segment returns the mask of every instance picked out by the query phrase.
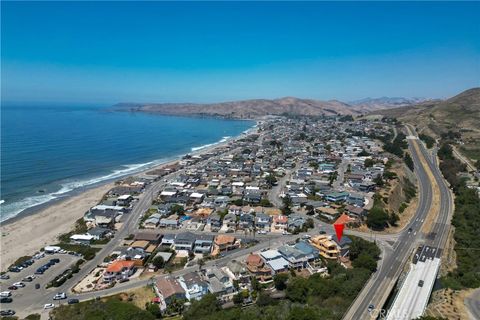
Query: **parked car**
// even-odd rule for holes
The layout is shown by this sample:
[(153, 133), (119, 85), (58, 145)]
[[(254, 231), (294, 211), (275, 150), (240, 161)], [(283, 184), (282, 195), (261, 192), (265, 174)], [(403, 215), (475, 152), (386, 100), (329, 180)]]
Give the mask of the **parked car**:
[(0, 292), (0, 297), (9, 297), (11, 296), (11, 292), (9, 291), (2, 291), (4, 292)]
[(53, 300), (60, 300), (65, 299), (67, 298), (66, 294), (62, 292), (63, 293), (57, 293), (53, 298)]
[(2, 274), (4, 275), (0, 275), (0, 279), (5, 280), (11, 279), (10, 278), (10, 276), (6, 274)]
[(35, 284), (35, 289), (40, 289), (40, 284), (38, 283)]
[(40, 275), (44, 273), (44, 270), (41, 268), (40, 268), (36, 270), (35, 273), (35, 274)]
[(56, 306), (52, 303), (49, 303), (44, 305), (44, 309), (51, 309), (55, 307)]
[(11, 285), (13, 286), (9, 286), (8, 289), (11, 290), (16, 290), (19, 288), (17, 286)]
[(71, 298), (73, 299), (69, 299), (68, 302), (68, 304), (74, 304), (79, 303), (79, 300), (77, 299)]
[(25, 285), (23, 282), (17, 282), (13, 284), (14, 286), (22, 288), (26, 286)]
[(55, 263), (59, 263), (60, 261), (60, 259), (56, 258), (52, 259), (49, 261), (52, 262), (55, 264)]
[(0, 303), (10, 303), (14, 300), (12, 298), (8, 297), (4, 297), (0, 299)]
[(12, 266), (9, 270), (10, 272), (14, 272), (17, 273), (21, 271), (21, 269), (19, 267), (15, 266), (13, 268)]
[(122, 278), (117, 282), (122, 283), (130, 281), (129, 280), (129, 278)]
[(11, 316), (15, 315), (16, 312), (14, 310), (8, 309), (10, 310), (4, 310), (0, 311), (0, 316)]
[(32, 282), (36, 277), (34, 275), (30, 275), (26, 277), (21, 280), (27, 282)]

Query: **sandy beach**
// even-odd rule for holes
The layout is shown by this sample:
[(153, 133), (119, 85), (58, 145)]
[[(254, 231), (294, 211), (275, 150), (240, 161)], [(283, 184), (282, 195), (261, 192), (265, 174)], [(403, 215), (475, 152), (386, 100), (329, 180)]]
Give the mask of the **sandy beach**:
[(59, 235), (70, 231), (75, 221), (82, 217), (87, 210), (96, 204), (102, 197), (114, 184), (110, 183), (86, 191), (78, 195), (67, 198), (47, 207), (39, 212), (28, 215), (11, 223), (4, 224), (0, 227), (1, 233), (1, 246), (0, 250), (1, 258), (1, 270), (5, 270), (12, 263), (21, 256), (31, 255), (46, 245), (53, 244), (58, 241), (56, 239)]
[[(0, 243), (0, 270), (4, 271), (17, 259), (22, 256), (31, 255), (45, 246), (53, 244), (57, 242), (57, 237), (62, 234), (71, 231), (75, 221), (82, 217), (86, 211), (100, 201), (104, 194), (110, 190), (113, 186), (114, 182), (109, 183), (93, 188), (74, 196), (65, 198), (43, 209), (7, 223), (3, 223), (0, 227), (1, 236)], [(231, 138), (227, 141), (209, 146), (190, 153), (192, 155), (207, 153), (218, 148), (228, 144), (235, 139), (247, 135), (256, 131), (255, 127), (249, 130), (238, 137)], [(179, 160), (175, 159), (144, 171), (142, 172), (146, 172), (171, 165)]]

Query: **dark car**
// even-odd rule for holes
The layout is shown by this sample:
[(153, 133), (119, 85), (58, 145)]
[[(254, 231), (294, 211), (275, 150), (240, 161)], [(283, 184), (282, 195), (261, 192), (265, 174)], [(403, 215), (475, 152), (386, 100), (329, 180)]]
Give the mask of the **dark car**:
[(421, 279), (418, 284), (419, 287), (423, 287), (424, 283), (423, 279), (422, 281)]
[(56, 264), (54, 263), (59, 263), (60, 261), (60, 259), (56, 258), (52, 259), (51, 258), (50, 262)]
[(408, 231), (408, 233), (411, 233), (412, 232), (412, 228), (409, 228)]
[(33, 273), (38, 274), (40, 275), (44, 273), (44, 270), (40, 268), (38, 269)]
[(12, 267), (8, 270), (11, 272), (16, 272), (17, 273), (21, 271), (18, 267), (14, 266), (15, 267)]
[(13, 310), (3, 310), (1, 311), (0, 312), (0, 316), (11, 316), (15, 315), (16, 312)]
[(68, 304), (74, 304), (79, 303), (79, 300), (77, 299), (71, 298), (73, 299), (69, 299), (68, 302)]
[(14, 300), (12, 298), (8, 297), (4, 297), (0, 299), (0, 303), (10, 303)]
[(8, 289), (11, 290), (16, 290), (19, 288), (17, 286), (11, 285), (13, 286), (9, 286)]
[(319, 234), (326, 234), (326, 231), (322, 230), (321, 231), (320, 229)]
[(40, 289), (40, 284), (38, 283), (35, 284), (35, 289)]

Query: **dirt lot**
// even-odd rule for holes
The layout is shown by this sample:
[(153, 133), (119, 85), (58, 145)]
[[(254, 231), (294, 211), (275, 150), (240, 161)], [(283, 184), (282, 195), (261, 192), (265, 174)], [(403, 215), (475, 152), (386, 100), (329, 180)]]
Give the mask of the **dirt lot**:
[(138, 307), (144, 309), (147, 302), (150, 302), (156, 297), (154, 292), (152, 288), (146, 286), (137, 289), (131, 290), (127, 292), (123, 293), (121, 293), (117, 296), (123, 301), (127, 301), (132, 303)]
[(469, 319), (468, 313), (464, 304), (465, 297), (469, 295), (473, 290), (473, 289), (457, 291), (449, 289), (442, 289), (432, 293), (431, 301), (426, 310), (426, 315), (437, 317), (442, 317), (446, 319), (453, 320), (462, 320)]

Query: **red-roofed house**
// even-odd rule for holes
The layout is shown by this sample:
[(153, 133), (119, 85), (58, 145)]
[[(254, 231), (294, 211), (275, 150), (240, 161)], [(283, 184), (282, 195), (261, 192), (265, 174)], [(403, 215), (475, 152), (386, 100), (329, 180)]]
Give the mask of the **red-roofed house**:
[(354, 222), (354, 219), (350, 218), (347, 214), (343, 213), (334, 223), (335, 224), (344, 224), (346, 227), (349, 223)]
[(116, 261), (109, 265), (103, 275), (103, 281), (108, 283), (113, 281), (122, 279), (123, 278), (127, 278), (134, 274), (136, 270), (135, 261), (120, 260)]
[(271, 225), (271, 232), (277, 232), (275, 233), (283, 232), (287, 231), (288, 227), (288, 217), (284, 215), (273, 216), (273, 221)]

